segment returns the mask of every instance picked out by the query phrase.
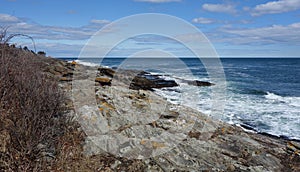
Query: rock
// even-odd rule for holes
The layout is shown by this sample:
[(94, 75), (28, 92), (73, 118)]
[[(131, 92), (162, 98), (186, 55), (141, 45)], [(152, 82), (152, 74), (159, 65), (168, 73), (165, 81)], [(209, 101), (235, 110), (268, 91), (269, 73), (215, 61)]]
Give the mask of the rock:
[(49, 71), (48, 72), (53, 75), (60, 76), (62, 74), (59, 72), (55, 71), (55, 69), (51, 68), (47, 70)]
[(192, 138), (199, 139), (199, 138), (201, 134), (200, 132), (196, 132), (190, 131), (188, 134), (189, 137)]
[(64, 75), (61, 76), (66, 77), (70, 77), (70, 79), (73, 75), (73, 72), (68, 71), (62, 74)]
[(295, 141), (289, 141), (291, 142), (287, 142), (292, 145), (299, 150), (300, 150), (300, 143)]
[(229, 164), (227, 168), (227, 171), (232, 172), (236, 170), (234, 169), (236, 169), (234, 165), (230, 164)]
[(98, 68), (98, 72), (99, 70), (100, 74), (105, 75), (109, 77), (113, 77), (115, 73), (116, 72), (112, 69), (108, 68)]
[(158, 77), (158, 76), (151, 75), (145, 76), (147, 75), (140, 75), (133, 78), (131, 85), (130, 83), (130, 88), (132, 89), (139, 90), (137, 89), (151, 90), (154, 88), (172, 87), (178, 86), (178, 84), (173, 80), (166, 80)]
[(56, 65), (55, 67), (54, 65), (54, 70), (57, 72), (62, 74), (65, 70), (66, 72), (66, 68), (64, 66), (60, 65)]
[(170, 119), (174, 119), (178, 118), (179, 114), (178, 112), (174, 111), (170, 111), (170, 113), (165, 114), (161, 114), (161, 117), (160, 118)]
[(300, 158), (300, 143), (298, 143), (294, 141), (289, 141), (287, 144), (287, 148), (290, 152), (291, 150), (291, 153), (299, 156)]
[[(177, 86), (176, 81), (167, 81), (161, 78), (157, 75), (151, 75), (145, 72), (127, 70), (115, 72), (114, 70), (103, 68), (98, 68), (101, 77), (97, 77), (95, 81), (101, 84), (109, 84), (112, 80), (117, 82), (108, 87), (103, 87), (96, 85), (92, 93), (96, 90), (97, 100), (98, 101), (95, 107), (85, 100), (80, 100), (82, 104), (86, 103), (85, 105), (76, 110), (77, 119), (82, 126), (87, 127), (83, 130), (88, 134), (85, 140), (84, 151), (87, 156), (96, 155), (105, 155), (106, 150), (117, 158), (108, 166), (106, 170), (117, 171), (129, 167), (128, 163), (120, 160), (120, 157), (129, 158), (137, 158), (141, 164), (146, 166), (145, 170), (152, 171), (284, 171), (291, 168), (295, 171), (299, 171), (300, 159), (297, 153), (299, 153), (299, 143), (294, 141), (288, 142), (283, 138), (247, 132), (237, 126), (233, 126), (211, 118), (193, 109), (180, 105), (175, 105), (171, 104), (151, 91), (153, 88), (172, 87)], [(187, 81), (188, 84), (199, 86), (208, 86), (213, 85), (212, 83), (197, 81)], [(90, 82), (94, 83), (93, 78)], [(130, 83), (130, 89), (127, 87)]]
[(201, 86), (211, 86), (215, 85), (215, 84), (205, 81), (193, 80), (195, 81), (187, 81), (186, 83), (190, 84), (188, 85)]
[(73, 60), (73, 61), (70, 63), (74, 66), (78, 64), (77, 62)]
[(117, 160), (114, 162), (115, 163), (110, 166), (111, 169), (116, 169), (121, 163), (122, 165), (122, 162), (118, 160)]
[(62, 77), (61, 76), (60, 81), (68, 82), (72, 81), (72, 78), (64, 77)]
[(97, 77), (95, 80), (95, 82), (100, 83), (101, 86), (107, 85), (111, 85), (111, 79), (110, 78), (102, 77)]
[(175, 79), (182, 81), (181, 82), (189, 84), (187, 85), (200, 86), (211, 86), (216, 85), (207, 81), (194, 80), (190, 80), (178, 78)]

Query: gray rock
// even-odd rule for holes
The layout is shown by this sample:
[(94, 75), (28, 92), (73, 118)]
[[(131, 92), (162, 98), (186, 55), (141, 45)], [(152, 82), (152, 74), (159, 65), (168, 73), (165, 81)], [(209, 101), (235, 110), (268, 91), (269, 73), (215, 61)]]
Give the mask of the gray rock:
[[(253, 133), (249, 133), (237, 126), (230, 125), (220, 121), (211, 118), (193, 109), (184, 106), (171, 104), (151, 91), (145, 90), (133, 90), (129, 88), (132, 77), (136, 74), (133, 70), (130, 77), (122, 76), (109, 70), (100, 70), (104, 76), (110, 77), (113, 75), (111, 86), (96, 86), (88, 91), (84, 88), (73, 86), (73, 90), (81, 99), (77, 102), (73, 102), (77, 119), (81, 124), (83, 129), (87, 135), (85, 146), (85, 152), (87, 155), (102, 154), (109, 152), (117, 157), (124, 157), (130, 159), (141, 159), (146, 166), (145, 171), (283, 171), (291, 168), (297, 170), (300, 164), (300, 159), (295, 153), (299, 148), (299, 142), (290, 142), (288, 145), (286, 140)], [(121, 166), (117, 161), (111, 168)], [(94, 85), (94, 79), (90, 78), (88, 82)], [(87, 95), (92, 95), (97, 98), (89, 99)], [(83, 77), (78, 77), (82, 82), (86, 82)], [(288, 161), (289, 157), (293, 157), (293, 161)], [(92, 68), (85, 73), (91, 73)]]

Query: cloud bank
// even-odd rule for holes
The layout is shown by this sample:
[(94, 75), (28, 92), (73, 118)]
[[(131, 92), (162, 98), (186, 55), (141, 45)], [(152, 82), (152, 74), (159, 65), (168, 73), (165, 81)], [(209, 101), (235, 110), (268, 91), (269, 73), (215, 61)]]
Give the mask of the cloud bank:
[(268, 2), (264, 4), (256, 5), (252, 11), (251, 15), (254, 16), (259, 16), (265, 14), (271, 14), (287, 12), (292, 11), (299, 9), (300, 9), (300, 0), (281, 0), (277, 1), (274, 1)]
[(29, 22), (29, 21), (6, 14), (0, 14), (0, 25), (9, 27), (9, 32), (12, 33), (19, 33), (26, 34), (31, 36), (35, 39), (59, 40), (80, 40), (87, 39), (98, 30), (110, 22), (107, 20), (92, 20), (86, 25), (79, 27), (74, 27), (52, 26), (42, 25), (35, 23)]

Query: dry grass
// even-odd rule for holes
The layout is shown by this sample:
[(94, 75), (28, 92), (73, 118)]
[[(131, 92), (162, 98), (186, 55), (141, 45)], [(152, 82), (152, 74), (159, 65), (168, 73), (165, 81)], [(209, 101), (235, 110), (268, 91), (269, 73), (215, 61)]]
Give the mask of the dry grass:
[(83, 146), (85, 135), (80, 129), (80, 126), (69, 117), (65, 115), (65, 109), (64, 105), (65, 97), (58, 86), (57, 78), (44, 74), (43, 71), (45, 67), (45, 57), (22, 49), (16, 48), (7, 44), (0, 43), (0, 171), (112, 171), (111, 166), (117, 162), (122, 163), (113, 169), (113, 171), (143, 171), (145, 167), (142, 161), (125, 159), (106, 154), (89, 157), (83, 156)]
[(32, 40), (34, 45), (34, 40), (29, 36), (21, 34), (17, 34), (7, 35), (7, 28), (0, 27), (0, 32), (0, 171), (100, 171), (144, 171), (145, 165), (139, 160), (130, 160), (107, 154), (99, 155), (88, 157), (83, 155), (83, 145), (85, 140), (85, 136), (84, 132), (80, 130), (79, 124), (73, 120), (71, 116), (66, 116), (66, 110), (70, 110), (70, 107), (64, 107), (66, 100), (65, 95), (58, 85), (58, 78), (51, 75), (46, 69), (55, 67), (54, 59), (45, 58), (45, 53), (36, 53), (26, 48), (17, 48), (13, 45), (7, 44), (11, 39), (18, 36), (24, 36)]
[(37, 171), (43, 168), (45, 162), (56, 156), (56, 149), (59, 136), (63, 134), (66, 127), (69, 124), (66, 119), (62, 114), (62, 110), (63, 95), (60, 90), (56, 81), (48, 78), (43, 74), (39, 64), (38, 57), (30, 52), (25, 52), (22, 50), (9, 47), (7, 44), (1, 44), (0, 65), (0, 129), (2, 137), (6, 136), (6, 140), (2, 140), (1, 159), (0, 170), (11, 171)]

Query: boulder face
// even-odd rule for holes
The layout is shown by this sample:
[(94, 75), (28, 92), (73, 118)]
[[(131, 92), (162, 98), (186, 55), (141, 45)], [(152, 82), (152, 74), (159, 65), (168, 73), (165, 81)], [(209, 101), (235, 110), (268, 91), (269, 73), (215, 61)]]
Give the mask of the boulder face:
[[(151, 91), (152, 88), (160, 88), (164, 86), (177, 86), (176, 81), (168, 81), (162, 80), (159, 76), (151, 75), (145, 72), (137, 71), (124, 71), (113, 72), (113, 70), (107, 69), (99, 70), (97, 77), (99, 82), (107, 83), (111, 80), (111, 85), (103, 86), (97, 83), (92, 91), (96, 96), (96, 103), (79, 106), (72, 112), (81, 125), (87, 136), (85, 140), (84, 152), (87, 156), (111, 154), (118, 159), (121, 157), (129, 160), (138, 159), (138, 165), (143, 167), (143, 171), (254, 171), (300, 171), (300, 144), (296, 141), (288, 141), (283, 138), (277, 138), (245, 131), (240, 127), (228, 124), (212, 118), (193, 109), (180, 105), (175, 105), (168, 102)], [(109, 164), (110, 170), (113, 171), (118, 169), (127, 165), (119, 160), (117, 164)], [(73, 92), (84, 95), (89, 95), (85, 93), (86, 88), (74, 87)], [(197, 82), (192, 84), (199, 86), (211, 84)], [(66, 93), (69, 93), (72, 98), (71, 91), (67, 89)], [(81, 79), (85, 82), (85, 77), (76, 77)], [(87, 102), (83, 96), (81, 102)], [(87, 73), (93, 69), (87, 68)], [(62, 82), (62, 84), (70, 84), (67, 82)], [(96, 82), (92, 78), (90, 82)], [(61, 87), (65, 89), (70, 87)], [(129, 83), (131, 87), (127, 87)]]

